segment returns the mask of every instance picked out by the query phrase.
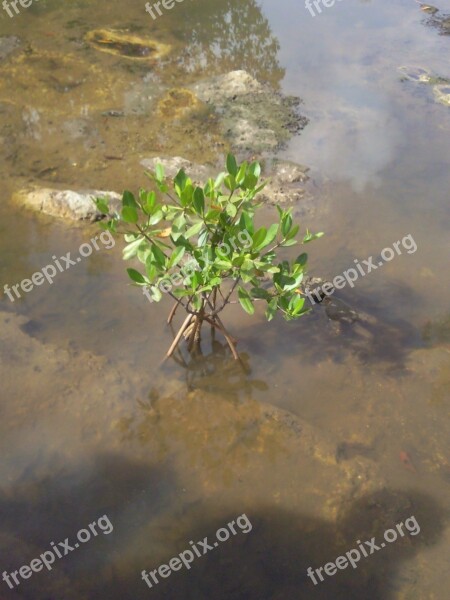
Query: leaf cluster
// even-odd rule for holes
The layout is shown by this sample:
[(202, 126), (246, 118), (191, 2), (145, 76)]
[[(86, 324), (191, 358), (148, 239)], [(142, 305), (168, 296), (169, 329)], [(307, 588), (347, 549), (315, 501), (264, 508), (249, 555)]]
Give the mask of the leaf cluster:
[[(279, 259), (279, 250), (298, 244), (299, 225), (293, 224), (292, 209), (277, 208), (277, 221), (268, 227), (256, 226), (255, 214), (260, 205), (257, 196), (267, 183), (261, 181), (261, 168), (258, 162), (238, 164), (234, 156), (229, 154), (226, 160), (226, 171), (222, 172), (214, 179), (210, 178), (203, 186), (196, 185), (183, 169), (171, 180), (166, 178), (163, 166), (159, 163), (153, 172), (146, 173), (152, 182), (152, 190), (140, 189), (136, 196), (128, 190), (123, 193), (121, 212), (111, 213), (107, 202), (100, 198), (96, 199), (97, 209), (111, 218), (102, 226), (114, 234), (123, 234), (126, 244), (122, 254), (125, 260), (137, 259), (142, 265), (141, 269), (127, 268), (128, 274), (134, 285), (145, 287), (153, 301), (160, 301), (164, 291), (181, 303), (188, 312), (195, 313), (204, 307), (212, 293), (218, 295), (219, 305), (210, 316), (214, 316), (232, 301), (233, 291), (237, 290), (237, 300), (248, 314), (254, 314), (256, 301), (264, 302), (266, 318), (270, 321), (278, 311), (288, 320), (297, 318), (308, 312), (301, 290), (301, 284), (306, 271), (308, 255), (304, 252), (292, 261)], [(322, 233), (312, 234), (307, 230), (302, 239), (302, 245), (320, 237)]]

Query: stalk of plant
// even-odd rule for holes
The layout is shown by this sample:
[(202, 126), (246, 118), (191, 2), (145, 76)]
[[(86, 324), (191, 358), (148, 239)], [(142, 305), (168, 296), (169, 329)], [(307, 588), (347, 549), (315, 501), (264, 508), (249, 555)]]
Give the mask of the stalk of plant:
[[(260, 182), (261, 168), (258, 162), (237, 164), (234, 155), (227, 155), (226, 171), (219, 174), (216, 179), (209, 179), (203, 187), (196, 186), (182, 169), (170, 183), (165, 176), (163, 166), (158, 164), (154, 172), (146, 173), (156, 188), (151, 191), (141, 189), (137, 197), (127, 190), (123, 193), (121, 213), (111, 213), (105, 199), (96, 199), (97, 208), (110, 219), (101, 225), (112, 233), (123, 235), (127, 244), (123, 251), (124, 260), (137, 259), (143, 266), (142, 272), (131, 267), (126, 271), (135, 286), (143, 287), (146, 294), (155, 302), (159, 302), (165, 292), (175, 301), (167, 322), (172, 322), (178, 308), (183, 308), (186, 317), (166, 355), (171, 356), (184, 337), (190, 351), (199, 350), (202, 326), (206, 323), (224, 336), (235, 359), (239, 358), (236, 348), (236, 339), (229, 333), (220, 316), (227, 305), (238, 302), (250, 316), (255, 312), (255, 302), (264, 302), (266, 306), (265, 315), (269, 322), (278, 311), (287, 320), (297, 319), (308, 312), (300, 287), (306, 271), (307, 253), (302, 253), (292, 261), (278, 259), (278, 250), (297, 244), (298, 225), (294, 225), (290, 208), (286, 210), (277, 205), (277, 222), (267, 227), (255, 228), (255, 213), (261, 205), (256, 199), (266, 182)], [(188, 264), (196, 266), (186, 275), (180, 275), (180, 264), (187, 259)], [(301, 244), (310, 242), (324, 234), (312, 234), (307, 229)]]

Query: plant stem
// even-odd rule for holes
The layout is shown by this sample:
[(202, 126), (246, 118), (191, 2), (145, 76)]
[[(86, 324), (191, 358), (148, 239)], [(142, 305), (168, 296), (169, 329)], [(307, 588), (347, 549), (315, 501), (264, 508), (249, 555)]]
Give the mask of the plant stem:
[(166, 355), (165, 359), (169, 358), (173, 353), (179, 342), (184, 332), (191, 322), (193, 315), (189, 314), (186, 318), (176, 336), (173, 342)]
[(173, 307), (174, 308), (172, 308), (167, 320), (167, 324), (171, 324), (179, 305), (181, 304), (181, 300), (179, 299)]
[(225, 298), (223, 303), (221, 307), (220, 308), (215, 310), (213, 308), (213, 311), (209, 316), (214, 318), (219, 313), (223, 310), (228, 303), (229, 299), (234, 291), (240, 280), (239, 276), (235, 281), (232, 287), (229, 292)]

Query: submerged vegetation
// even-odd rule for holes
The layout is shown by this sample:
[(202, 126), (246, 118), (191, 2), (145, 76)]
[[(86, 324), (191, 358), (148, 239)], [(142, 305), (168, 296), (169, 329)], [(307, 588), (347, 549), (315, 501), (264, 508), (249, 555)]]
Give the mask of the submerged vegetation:
[[(124, 260), (137, 259), (144, 265), (143, 273), (134, 268), (126, 269), (133, 284), (140, 287), (151, 302), (159, 302), (166, 292), (175, 302), (168, 319), (169, 324), (180, 306), (188, 313), (167, 354), (171, 355), (183, 337), (187, 340), (189, 351), (199, 347), (201, 327), (206, 323), (223, 334), (236, 360), (236, 341), (223, 324), (220, 315), (227, 305), (238, 302), (249, 315), (255, 313), (255, 303), (260, 300), (266, 304), (265, 316), (270, 321), (278, 311), (288, 320), (296, 319), (309, 312), (300, 288), (307, 265), (307, 253), (302, 253), (292, 261), (280, 259), (277, 251), (296, 244), (300, 226), (294, 224), (290, 209), (285, 210), (277, 205), (278, 219), (268, 227), (256, 227), (255, 214), (260, 205), (257, 194), (266, 186), (260, 180), (261, 168), (258, 162), (238, 164), (231, 153), (227, 158), (226, 171), (219, 174), (215, 180), (210, 178), (203, 187), (195, 185), (182, 168), (171, 182), (166, 179), (163, 166), (158, 164), (154, 172), (147, 173), (156, 188), (151, 191), (141, 189), (136, 197), (129, 190), (123, 193), (121, 212), (115, 212), (103, 226), (113, 233), (123, 235), (127, 244), (123, 252)], [(97, 207), (104, 214), (111, 214), (105, 199), (97, 199)], [(312, 234), (307, 230), (302, 239), (303, 245), (319, 237), (322, 233)], [(236, 291), (237, 300), (232, 300)]]

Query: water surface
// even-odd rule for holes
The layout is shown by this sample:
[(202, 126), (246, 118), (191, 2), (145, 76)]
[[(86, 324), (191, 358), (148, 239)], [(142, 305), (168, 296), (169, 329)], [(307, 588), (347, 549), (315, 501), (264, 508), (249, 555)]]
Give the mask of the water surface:
[[(308, 191), (315, 198), (316, 210), (302, 224), (327, 235), (309, 248), (312, 273), (331, 278), (411, 233), (418, 252), (402, 255), (339, 293), (353, 308), (376, 319), (376, 326), (337, 330), (320, 306), (298, 323), (265, 322), (261, 313), (252, 319), (233, 306), (226, 316), (230, 330), (237, 335), (246, 371), (235, 364), (219, 339), (214, 345), (205, 331), (203, 360), (159, 364), (172, 338), (164, 320), (171, 303), (152, 305), (126, 281), (119, 247), (102, 251), (12, 304), (3, 296), (0, 307), (2, 393), (0, 435), (2, 453), (0, 506), (2, 570), (13, 571), (106, 513), (115, 527), (109, 536), (100, 536), (11, 591), (3, 581), (1, 598), (212, 598), (285, 600), (297, 598), (440, 599), (448, 584), (450, 473), (448, 301), (450, 110), (434, 101), (429, 87), (400, 81), (399, 66), (421, 66), (450, 78), (449, 37), (439, 35), (413, 1), (339, 2), (313, 19), (300, 1), (186, 0), (154, 22), (140, 3), (38, 1), (15, 18), (0, 19), (0, 35), (17, 35), (27, 49), (20, 60), (3, 61), (0, 91), (2, 201), (0, 205), (0, 281), (12, 285), (93, 237), (96, 226), (69, 227), (50, 218), (19, 211), (8, 199), (15, 190), (31, 182), (46, 186), (133, 189), (145, 184), (140, 159), (156, 155), (179, 155), (198, 162), (217, 161), (226, 150), (215, 121), (203, 112), (179, 123), (156, 115), (153, 99), (173, 87), (182, 87), (204, 77), (240, 68), (285, 93), (299, 96), (311, 124), (284, 149), (281, 156), (312, 167)], [(94, 50), (83, 41), (88, 30), (118, 26), (174, 46), (168, 58), (151, 67)], [(344, 570), (315, 587), (306, 576), (307, 567), (319, 567), (413, 514), (421, 525), (421, 534), (398, 541), (368, 559), (356, 570)], [(150, 590), (140, 578), (141, 569), (151, 570), (245, 512), (252, 522), (252, 532), (235, 537)], [(121, 118), (104, 116), (110, 110), (122, 112)]]

